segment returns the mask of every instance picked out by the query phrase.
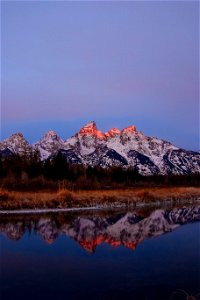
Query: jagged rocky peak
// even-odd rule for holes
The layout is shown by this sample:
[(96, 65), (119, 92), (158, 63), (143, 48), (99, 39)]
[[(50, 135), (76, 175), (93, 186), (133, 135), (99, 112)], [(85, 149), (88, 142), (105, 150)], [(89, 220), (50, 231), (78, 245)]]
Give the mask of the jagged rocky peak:
[(7, 148), (13, 152), (14, 153), (23, 153), (23, 155), (25, 151), (29, 152), (31, 149), (31, 147), (28, 142), (24, 137), (22, 133), (18, 132), (18, 133), (13, 134), (9, 137), (0, 143), (0, 150), (3, 150)]
[(117, 136), (118, 136), (124, 133), (127, 134), (134, 133), (135, 135), (136, 131), (137, 133), (136, 126), (133, 126), (133, 125), (123, 129), (124, 130), (120, 130), (117, 128), (112, 128), (106, 132), (104, 133), (98, 129), (95, 122), (93, 121), (91, 121), (81, 128), (79, 132), (79, 135), (84, 136), (88, 136), (86, 135), (93, 136), (94, 136), (100, 139), (104, 139), (111, 138)]
[(105, 133), (105, 136), (108, 137), (113, 137), (121, 134), (121, 131), (117, 128), (113, 128), (111, 129)]
[(97, 127), (95, 122), (93, 121), (90, 122), (86, 124), (80, 129), (79, 133), (83, 135), (86, 134), (95, 134), (97, 130)]
[(137, 131), (136, 126), (132, 125), (130, 126), (129, 126), (125, 128), (122, 130), (122, 135), (124, 133), (128, 133), (129, 134), (130, 133), (134, 133), (134, 135)]
[(44, 136), (44, 139), (50, 139), (55, 140), (59, 138), (56, 132), (52, 130), (48, 131)]
[(22, 133), (20, 132), (18, 132), (13, 134), (9, 137), (8, 138), (7, 140), (25, 140), (25, 139)]
[(86, 135), (96, 136), (96, 137), (101, 139), (106, 137), (105, 136), (104, 133), (103, 133), (97, 129), (96, 123), (93, 121), (90, 122), (85, 125), (80, 129), (79, 134), (83, 136)]
[(28, 145), (28, 142), (24, 137), (22, 133), (18, 132), (18, 133), (13, 134), (5, 140), (1, 142), (6, 144), (7, 143), (13, 144), (14, 142), (14, 144), (25, 143)]
[(65, 148), (64, 147), (64, 141), (59, 137), (55, 131), (51, 130), (47, 132), (40, 141), (36, 142), (33, 146), (35, 149), (39, 151), (41, 159), (44, 160), (53, 155), (61, 149)]
[(15, 137), (24, 138), (23, 134), (21, 132), (17, 132), (17, 133), (11, 135), (11, 137)]
[(107, 138), (112, 137), (125, 133), (136, 133), (137, 131), (136, 126), (132, 125), (127, 127), (122, 130), (120, 130), (117, 128), (112, 128), (106, 132), (104, 133), (98, 129), (95, 122), (93, 120), (82, 127), (79, 132), (80, 135), (90, 135), (95, 136), (99, 138)]

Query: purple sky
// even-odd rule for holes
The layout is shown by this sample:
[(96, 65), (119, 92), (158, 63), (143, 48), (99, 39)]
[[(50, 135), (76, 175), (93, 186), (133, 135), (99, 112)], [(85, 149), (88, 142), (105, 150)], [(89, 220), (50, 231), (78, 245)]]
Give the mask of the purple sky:
[(1, 31), (1, 43), (2, 49), (1, 60), (2, 66), (1, 119), (1, 139), (7, 138), (11, 133), (21, 131), (30, 142), (37, 141), (47, 130), (54, 129), (63, 138), (69, 137), (88, 121), (95, 120), (99, 129), (103, 131), (115, 126), (121, 128), (133, 124), (145, 134), (169, 140), (179, 146), (189, 149), (197, 150), (199, 146), (199, 62), (198, 58), (199, 44), (199, 34), (198, 30), (199, 14), (198, 1), (173, 1), (110, 2), (16, 1), (1, 1), (2, 26)]

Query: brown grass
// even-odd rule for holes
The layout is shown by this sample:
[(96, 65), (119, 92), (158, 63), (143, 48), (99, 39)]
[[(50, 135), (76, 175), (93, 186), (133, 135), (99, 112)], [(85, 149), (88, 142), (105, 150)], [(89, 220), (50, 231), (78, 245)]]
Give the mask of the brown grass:
[(121, 205), (125, 206), (134, 205), (138, 203), (146, 203), (172, 201), (170, 202), (190, 201), (200, 199), (200, 188), (196, 187), (170, 187), (166, 188), (136, 188), (113, 190), (107, 190), (77, 191), (72, 192), (66, 189), (61, 189), (57, 192), (25, 192), (9, 191), (4, 189), (0, 189), (0, 209), (25, 209), (48, 208), (57, 208), (80, 207), (96, 206), (99, 205), (108, 207)]

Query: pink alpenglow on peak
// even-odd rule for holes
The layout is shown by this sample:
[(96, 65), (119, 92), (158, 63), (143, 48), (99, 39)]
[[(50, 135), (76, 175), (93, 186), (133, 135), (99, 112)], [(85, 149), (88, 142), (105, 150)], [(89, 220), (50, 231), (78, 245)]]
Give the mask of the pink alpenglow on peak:
[(98, 130), (95, 122), (93, 121), (92, 121), (88, 123), (80, 129), (79, 134), (82, 135), (89, 135), (96, 136), (96, 137), (101, 139), (105, 138), (104, 134), (100, 131)]
[(121, 131), (124, 133), (136, 133), (137, 132), (136, 127), (137, 126), (129, 126), (125, 128)]
[(81, 128), (79, 132), (81, 135), (89, 134), (94, 135), (96, 133), (97, 129), (96, 123), (93, 121), (92, 121), (88, 123)]
[(104, 139), (105, 138), (105, 134), (102, 132), (98, 130), (96, 132), (96, 136), (100, 139)]
[(102, 131), (98, 130), (95, 122), (93, 121), (91, 121), (81, 128), (78, 135), (85, 136), (87, 135), (95, 137), (99, 139), (107, 139), (115, 137), (120, 135), (124, 133), (134, 133), (135, 135), (136, 131), (137, 133), (136, 126), (130, 126), (122, 130), (120, 130), (117, 128), (113, 128), (104, 133)]
[(112, 137), (117, 136), (121, 134), (121, 131), (117, 128), (113, 128), (111, 129), (105, 133), (105, 136), (108, 137)]

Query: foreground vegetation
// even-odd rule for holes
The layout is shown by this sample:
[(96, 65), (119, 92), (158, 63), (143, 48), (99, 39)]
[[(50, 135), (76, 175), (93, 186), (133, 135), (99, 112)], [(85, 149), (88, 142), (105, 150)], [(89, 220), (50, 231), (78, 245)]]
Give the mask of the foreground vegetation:
[(70, 208), (74, 207), (78, 208), (83, 207), (134, 207), (143, 204), (149, 204), (174, 203), (174, 204), (187, 202), (188, 203), (198, 200), (200, 201), (200, 188), (194, 187), (178, 187), (164, 188), (162, 187), (152, 188), (146, 187), (148, 188), (136, 188), (109, 190), (89, 190), (71, 191), (64, 189), (62, 189), (56, 192), (28, 192), (10, 191), (3, 189), (0, 190), (0, 210), (21, 209), (40, 209), (63, 208)]

